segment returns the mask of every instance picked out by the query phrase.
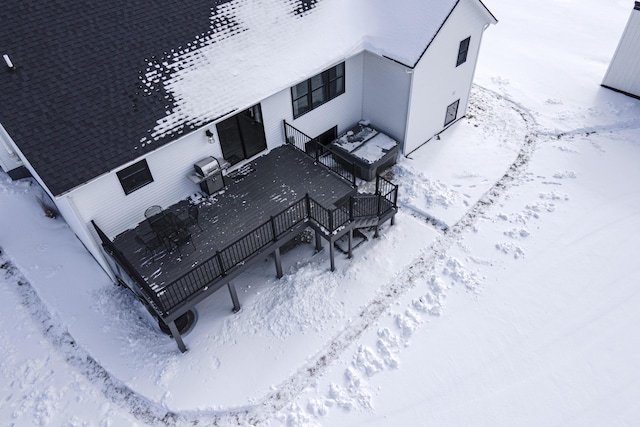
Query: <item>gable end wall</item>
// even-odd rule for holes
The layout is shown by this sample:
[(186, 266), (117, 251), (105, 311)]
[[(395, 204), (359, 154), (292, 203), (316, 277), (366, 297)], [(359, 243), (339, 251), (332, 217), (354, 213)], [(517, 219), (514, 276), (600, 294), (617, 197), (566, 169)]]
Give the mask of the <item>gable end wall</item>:
[[(405, 140), (404, 152), (406, 156), (443, 130), (447, 106), (460, 99), (457, 120), (466, 113), (469, 94), (478, 57), (483, 31), (490, 22), (479, 6), (467, 0), (461, 0), (414, 69)], [(460, 42), (470, 36), (471, 38), (466, 62), (456, 68), (456, 63)]]

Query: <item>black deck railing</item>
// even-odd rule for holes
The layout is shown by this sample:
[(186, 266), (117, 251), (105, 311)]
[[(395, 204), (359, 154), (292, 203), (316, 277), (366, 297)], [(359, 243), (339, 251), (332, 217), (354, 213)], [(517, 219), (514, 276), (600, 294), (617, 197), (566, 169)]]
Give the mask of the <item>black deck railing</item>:
[(126, 272), (148, 296), (150, 305), (155, 308), (160, 316), (165, 316), (201, 290), (205, 289), (217, 280), (227, 275), (261, 253), (266, 247), (286, 236), (301, 223), (311, 220), (325, 235), (330, 235), (343, 228), (353, 219), (365, 216), (380, 216), (380, 200), (385, 196), (379, 195), (356, 196), (331, 209), (324, 207), (307, 194), (239, 239), (200, 263), (189, 271), (170, 283), (160, 286), (152, 287), (137, 272), (127, 259), (95, 224), (94, 225), (108, 253), (123, 267)]
[(379, 216), (379, 202), (380, 196), (376, 194), (360, 194), (350, 199), (351, 207), (351, 211), (352, 219), (364, 218), (371, 217)]
[[(94, 226), (107, 252), (138, 285), (139, 289), (147, 296), (146, 301), (161, 317), (167, 316), (199, 292), (206, 289), (215, 282), (239, 268), (247, 262), (262, 253), (264, 249), (284, 238), (304, 222), (313, 221), (315, 226), (326, 235), (332, 235), (344, 228), (353, 220), (361, 218), (383, 217), (393, 209), (397, 208), (396, 203), (398, 186), (378, 175), (376, 183), (376, 194), (359, 194), (332, 208), (326, 208), (307, 194), (268, 220), (247, 233), (242, 237), (202, 262), (175, 280), (167, 284), (153, 287), (137, 272), (135, 268), (94, 222)], [(138, 298), (142, 296), (137, 292)]]
[(356, 167), (354, 163), (344, 158), (336, 151), (327, 146), (322, 145), (317, 138), (312, 138), (289, 124), (285, 120), (283, 123), (286, 142), (314, 159), (315, 162), (322, 165), (349, 182), (355, 187), (356, 185)]
[(383, 216), (390, 211), (397, 208), (398, 185), (394, 184), (390, 181), (378, 175), (376, 179), (376, 189), (375, 194), (379, 196), (378, 216)]

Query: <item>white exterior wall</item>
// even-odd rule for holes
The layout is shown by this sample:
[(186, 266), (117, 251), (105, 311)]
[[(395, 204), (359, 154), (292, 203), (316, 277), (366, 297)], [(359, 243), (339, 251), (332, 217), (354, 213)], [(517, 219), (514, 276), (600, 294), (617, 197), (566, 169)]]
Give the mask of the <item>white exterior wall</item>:
[[(151, 205), (169, 206), (199, 190), (198, 186), (187, 177), (193, 170), (193, 164), (204, 157), (212, 155), (221, 157), (220, 147), (219, 143), (209, 144), (204, 133), (206, 129), (201, 129), (159, 149), (145, 156), (154, 181), (147, 185), (125, 196), (116, 172), (142, 159), (141, 158), (57, 198), (56, 205), (70, 227), (86, 247), (108, 272), (97, 236), (91, 224), (92, 219), (110, 239), (144, 220), (144, 211)], [(214, 131), (214, 126), (209, 127)]]
[[(479, 51), (480, 44), (484, 28), (489, 22), (487, 15), (474, 1), (462, 0), (456, 7), (429, 47), (414, 69), (404, 151), (405, 155), (414, 150), (438, 133), (443, 130), (447, 107), (458, 99), (460, 100), (456, 119), (465, 115), (468, 99)], [(471, 38), (466, 62), (456, 67), (460, 42), (470, 36)]]
[(640, 98), (640, 10), (633, 9), (631, 14), (612, 60), (602, 83), (603, 85), (635, 96)]
[(120, 168), (74, 190), (59, 199), (67, 198), (87, 224), (93, 219), (108, 236), (112, 237), (138, 223), (144, 219), (144, 210), (153, 204), (166, 207), (187, 196), (200, 190), (187, 176), (193, 172), (193, 164), (204, 157), (212, 155), (220, 156), (219, 144), (209, 144), (203, 129), (186, 136), (145, 156), (154, 181), (147, 185), (129, 194), (125, 195), (116, 173)]
[(268, 151), (283, 144), (285, 140), (282, 120), (285, 119), (290, 122), (290, 118), (292, 114), (292, 108), (290, 90), (288, 89), (279, 92), (261, 102), (265, 134)]
[(407, 67), (396, 62), (369, 52), (364, 52), (363, 109), (362, 118), (370, 121), (372, 125), (402, 143), (404, 140), (411, 81), (411, 70)]

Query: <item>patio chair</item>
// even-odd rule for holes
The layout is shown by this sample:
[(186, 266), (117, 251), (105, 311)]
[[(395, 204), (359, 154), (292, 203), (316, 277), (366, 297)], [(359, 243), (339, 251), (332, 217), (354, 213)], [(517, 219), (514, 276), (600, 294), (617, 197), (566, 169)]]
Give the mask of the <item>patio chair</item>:
[(187, 210), (188, 216), (183, 220), (185, 224), (185, 225), (189, 226), (193, 225), (197, 225), (201, 232), (203, 230), (199, 223), (199, 209), (197, 205), (189, 205), (188, 209)]
[(171, 250), (176, 249), (182, 258), (182, 252), (181, 248), (187, 244), (187, 243), (191, 243), (194, 249), (193, 253), (196, 251), (196, 247), (192, 239), (192, 235), (184, 229), (180, 228), (175, 230), (167, 236), (167, 240), (172, 246)]
[(175, 233), (179, 229), (171, 220), (168, 216), (163, 213), (147, 219), (148, 225), (149, 223), (151, 229), (154, 233), (158, 241), (165, 245), (166, 250), (171, 252), (172, 248), (171, 235)]
[(135, 236), (135, 241), (139, 244), (145, 248), (145, 252), (150, 253), (155, 262), (156, 252), (159, 248), (164, 248), (164, 243), (159, 237), (155, 236), (151, 237), (152, 238), (145, 239), (138, 235)]

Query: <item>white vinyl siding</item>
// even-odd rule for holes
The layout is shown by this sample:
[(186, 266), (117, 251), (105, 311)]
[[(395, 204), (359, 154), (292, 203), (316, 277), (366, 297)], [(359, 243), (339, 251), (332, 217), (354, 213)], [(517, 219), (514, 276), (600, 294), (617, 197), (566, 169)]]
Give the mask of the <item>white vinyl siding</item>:
[(168, 206), (200, 190), (187, 176), (193, 172), (193, 164), (204, 157), (212, 155), (220, 157), (219, 144), (208, 144), (204, 128), (184, 137), (177, 141), (162, 147), (145, 157), (154, 181), (137, 190), (129, 195), (125, 195), (115, 171), (99, 178), (69, 193), (75, 207), (87, 225), (93, 219), (109, 237), (113, 237), (119, 233), (135, 225), (144, 219), (144, 210), (152, 205)]
[(368, 52), (364, 54), (364, 73), (363, 108), (362, 118), (370, 121), (372, 125), (400, 142), (404, 141), (405, 128), (407, 116), (412, 71), (404, 65)]
[(617, 48), (603, 81), (603, 85), (635, 96), (640, 98), (640, 10), (633, 9)]

